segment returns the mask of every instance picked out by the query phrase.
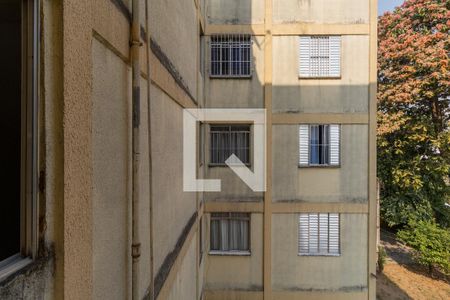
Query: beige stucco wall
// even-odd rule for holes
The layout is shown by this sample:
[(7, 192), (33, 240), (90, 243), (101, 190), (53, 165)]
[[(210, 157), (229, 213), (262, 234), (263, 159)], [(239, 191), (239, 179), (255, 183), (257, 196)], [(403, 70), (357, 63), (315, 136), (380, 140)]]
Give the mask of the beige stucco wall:
[(337, 1), (317, 0), (273, 0), (273, 19), (274, 23), (288, 23), (295, 22), (318, 23), (369, 23), (369, 1), (353, 0), (341, 0)]
[(361, 214), (340, 214), (340, 237), (341, 255), (337, 257), (313, 256), (298, 256), (298, 214), (275, 214), (272, 218), (272, 286), (274, 291), (284, 290), (289, 291), (300, 291), (305, 290), (310, 291), (321, 290), (344, 291), (364, 291), (367, 287), (367, 215)]
[(198, 72), (197, 55), (199, 47), (199, 42), (198, 25), (195, 5), (193, 1), (165, 0), (150, 1), (148, 12), (151, 30), (151, 36), (159, 45), (175, 67), (188, 87), (193, 97), (197, 99), (197, 76)]
[(368, 112), (368, 94), (369, 40), (368, 36), (348, 35), (343, 35), (341, 46), (341, 79), (299, 79), (298, 67), (299, 47), (298, 36), (277, 36), (273, 37), (273, 112), (338, 113)]
[(116, 56), (94, 39), (92, 51), (93, 63), (93, 178), (94, 182), (93, 199), (93, 213), (94, 217), (93, 232), (93, 239), (94, 297), (101, 298), (118, 299), (127, 297), (128, 270), (129, 265), (128, 246), (130, 238), (128, 230), (129, 218), (129, 206), (130, 172), (129, 163), (131, 155), (130, 142), (130, 128), (131, 84), (130, 69)]
[(298, 167), (299, 149), (298, 125), (274, 125), (273, 130), (273, 201), (300, 201), (323, 202), (367, 202), (367, 182), (368, 171), (367, 167), (368, 151), (367, 144), (368, 134), (367, 125), (341, 125), (340, 166), (331, 168), (321, 167)]
[(263, 247), (263, 214), (252, 213), (251, 216), (251, 224), (250, 231), (251, 243), (250, 241), (251, 252), (251, 256), (210, 255), (208, 254), (206, 267), (205, 290), (262, 290), (263, 255), (262, 251)]
[[(131, 70), (123, 61), (94, 38), (92, 51), (93, 65), (93, 178), (94, 182), (93, 201), (93, 212), (94, 216), (93, 233), (94, 237), (93, 246), (94, 297), (113, 299), (122, 299), (128, 297), (131, 271), (131, 231), (131, 208), (130, 204), (131, 188)], [(141, 177), (140, 220), (141, 232), (147, 232), (149, 225), (148, 149), (147, 134), (147, 105), (146, 80), (141, 81), (141, 107), (142, 111), (141, 126)], [(150, 281), (150, 246), (149, 235), (141, 234), (141, 271), (140, 283), (141, 295), (144, 295)]]
[(207, 18), (208, 22), (212, 24), (259, 24), (264, 22), (264, 6), (265, 2), (260, 0), (206, 0)]
[(221, 78), (215, 79), (209, 77), (210, 65), (210, 57), (209, 38), (206, 39), (207, 43), (205, 53), (206, 59), (205, 63), (206, 67), (205, 78), (205, 106), (209, 108), (262, 108), (264, 105), (264, 91), (263, 87), (264, 75), (264, 37), (258, 36), (253, 36), (252, 53), (252, 68), (253, 72), (251, 78), (241, 78), (237, 79), (229, 78)]
[(178, 272), (174, 280), (167, 300), (192, 299), (197, 299), (197, 277), (195, 273), (197, 265), (197, 243), (196, 245), (197, 236), (195, 233), (190, 243), (189, 248), (186, 254), (183, 259)]
[(173, 250), (177, 241), (188, 221), (196, 210), (196, 197), (195, 193), (189, 192), (183, 192), (183, 179), (181, 175), (183, 166), (182, 161), (182, 134), (183, 130), (182, 121), (182, 108), (172, 100), (158, 88), (152, 85), (151, 91), (152, 103), (151, 101), (152, 163), (153, 173), (152, 178), (153, 192), (152, 190), (154, 225), (154, 272), (157, 273), (164, 259), (169, 252)]
[[(205, 140), (205, 153), (204, 176), (207, 179), (219, 179), (221, 182), (221, 192), (208, 192), (203, 194), (203, 198), (206, 201), (263, 201), (263, 192), (254, 192), (239, 176), (234, 173), (234, 171), (227, 166), (215, 166), (209, 164), (210, 160), (210, 125), (206, 123), (205, 128), (206, 139)], [(253, 163), (253, 145), (252, 147), (253, 141), (251, 136), (250, 139), (250, 162)]]

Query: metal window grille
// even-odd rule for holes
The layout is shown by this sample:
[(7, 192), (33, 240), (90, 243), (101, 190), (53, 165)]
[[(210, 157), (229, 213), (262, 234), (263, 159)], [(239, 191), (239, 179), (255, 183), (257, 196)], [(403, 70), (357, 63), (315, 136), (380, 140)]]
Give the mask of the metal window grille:
[(210, 77), (251, 77), (251, 35), (216, 35), (211, 37), (210, 46), (210, 59), (211, 63), (210, 68)]
[(329, 129), (330, 129), (329, 125), (310, 125), (310, 155), (309, 159), (310, 159), (309, 163), (312, 165), (328, 165), (330, 162), (330, 138)]
[(229, 158), (231, 154), (235, 154), (244, 164), (250, 164), (250, 125), (215, 125), (210, 127), (210, 150), (210, 160), (211, 164), (217, 164), (222, 165)]
[(250, 213), (237, 213), (227, 212), (225, 213), (211, 213), (210, 250), (215, 251), (231, 252), (234, 251), (250, 251)]
[(302, 213), (299, 217), (299, 222), (298, 251), (299, 255), (340, 255), (340, 250), (339, 242), (340, 229), (339, 214), (335, 213)]

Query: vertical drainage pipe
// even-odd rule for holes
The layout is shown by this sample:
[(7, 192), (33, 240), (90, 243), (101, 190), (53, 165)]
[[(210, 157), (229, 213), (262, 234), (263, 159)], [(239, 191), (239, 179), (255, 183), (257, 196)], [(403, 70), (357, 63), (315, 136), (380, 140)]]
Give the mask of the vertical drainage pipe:
[(132, 247), (131, 251), (132, 257), (132, 300), (139, 299), (139, 270), (140, 248), (141, 247), (139, 231), (139, 219), (140, 173), (140, 68), (139, 55), (141, 43), (140, 38), (139, 0), (132, 0), (132, 16), (130, 48), (132, 68)]

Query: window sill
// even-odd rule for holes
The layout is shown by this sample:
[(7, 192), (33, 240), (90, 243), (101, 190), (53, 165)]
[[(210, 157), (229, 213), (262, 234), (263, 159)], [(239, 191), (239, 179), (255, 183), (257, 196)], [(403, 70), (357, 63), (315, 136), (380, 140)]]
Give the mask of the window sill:
[(209, 78), (212, 79), (252, 79), (252, 75), (240, 75), (242, 76), (236, 75), (209, 75)]
[[(208, 167), (230, 167), (226, 164), (212, 163), (211, 162), (210, 164), (209, 162)], [(247, 167), (251, 167), (251, 164), (247, 163), (243, 164)], [(231, 164), (231, 166), (240, 166), (240, 164)]]
[(5, 260), (0, 263), (0, 282), (7, 278), (28, 265), (32, 262), (32, 259), (28, 257), (23, 257), (19, 254), (17, 254)]
[(305, 77), (299, 76), (298, 79), (301, 80), (338, 80), (342, 79), (342, 76), (325, 76), (323, 77), (319, 76), (309, 77)]
[(211, 250), (210, 252), (209, 250), (209, 255), (226, 256), (251, 256), (251, 252), (249, 251), (225, 251)]
[(308, 165), (298, 165), (299, 168), (339, 168), (341, 167), (340, 163), (339, 165), (317, 165), (312, 164)]
[(303, 256), (320, 257), (339, 257), (341, 256), (340, 252), (339, 254), (334, 254), (318, 253), (298, 253), (298, 256)]

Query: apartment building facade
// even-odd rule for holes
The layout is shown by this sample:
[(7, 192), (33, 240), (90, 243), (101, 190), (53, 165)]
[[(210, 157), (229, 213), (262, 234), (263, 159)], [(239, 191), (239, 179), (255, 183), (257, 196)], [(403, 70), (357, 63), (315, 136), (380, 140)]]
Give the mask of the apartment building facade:
[[(370, 0), (309, 1), (305, 0), (60, 0), (1, 0), (0, 40), (8, 41), (2, 49), (0, 78), (8, 113), (1, 122), (6, 146), (2, 150), (4, 200), (1, 206), (0, 299), (375, 299), (376, 225), (376, 40), (377, 2)], [(186, 192), (183, 188), (183, 110), (187, 108), (241, 109), (266, 109), (265, 191), (253, 191), (224, 163), (232, 153), (251, 169), (254, 165), (254, 125), (250, 122), (198, 122), (196, 138), (196, 177), (221, 180), (221, 192)]]

